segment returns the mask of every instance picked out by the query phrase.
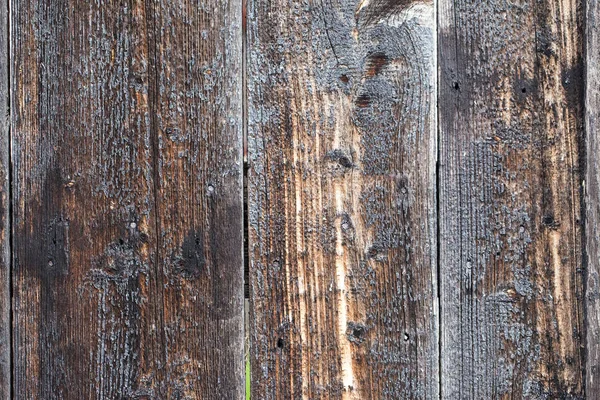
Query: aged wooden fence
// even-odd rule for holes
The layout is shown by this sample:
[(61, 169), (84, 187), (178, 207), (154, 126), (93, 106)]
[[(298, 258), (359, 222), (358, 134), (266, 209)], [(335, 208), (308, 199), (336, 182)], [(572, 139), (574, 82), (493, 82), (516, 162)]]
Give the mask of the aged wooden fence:
[(250, 374), (252, 399), (600, 399), (600, 3), (592, 0), (0, 0), (0, 116), (0, 215), (0, 399), (246, 399), (245, 375)]

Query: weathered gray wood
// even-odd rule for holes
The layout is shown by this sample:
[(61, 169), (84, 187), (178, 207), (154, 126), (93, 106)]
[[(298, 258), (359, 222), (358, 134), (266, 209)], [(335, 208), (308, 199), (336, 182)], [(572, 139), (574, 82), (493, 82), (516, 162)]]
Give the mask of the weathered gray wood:
[(600, 14), (600, 5), (597, 0), (587, 0), (586, 37), (586, 170), (586, 174), (583, 188), (586, 195), (585, 201), (587, 206), (586, 222), (587, 256), (586, 295), (586, 392), (591, 400), (600, 394), (600, 225), (600, 68)]
[(335, 0), (331, 1), (250, 0), (248, 4), (248, 49), (249, 223), (252, 314), (251, 325), (252, 398), (262, 399), (385, 399), (438, 397), (438, 366), (435, 175), (436, 148), (435, 29), (434, 6), (432, 2)]
[(507, 399), (580, 398), (584, 388), (582, 237), (580, 162), (583, 134), (583, 10), (581, 1), (540, 0), (506, 1), (439, 0), (440, 138), (440, 237), (442, 397), (449, 399)]
[(14, 181), (14, 393), (18, 399), (243, 398), (243, 310), (241, 172), (241, 2), (212, 0), (201, 2), (135, 1), (16, 0), (12, 1), (11, 108)]

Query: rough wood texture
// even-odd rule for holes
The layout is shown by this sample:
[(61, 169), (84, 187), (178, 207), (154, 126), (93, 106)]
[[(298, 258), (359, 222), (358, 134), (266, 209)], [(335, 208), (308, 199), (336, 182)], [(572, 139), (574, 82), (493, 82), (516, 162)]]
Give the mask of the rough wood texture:
[(12, 51), (11, 61), (14, 186), (14, 363), (15, 397), (21, 399), (153, 398), (158, 399), (243, 398), (243, 315), (241, 131), (241, 2), (141, 1), (81, 2), (73, 0), (14, 0), (12, 4)]
[(583, 81), (582, 44), (583, 8), (580, 1), (545, 0), (504, 1), (439, 0), (440, 181), (440, 252), (442, 352), (442, 397), (450, 399), (516, 398), (531, 399), (581, 398), (584, 389), (583, 326), (583, 284), (580, 156), (583, 142)]
[(156, 84), (152, 89), (154, 125), (158, 136), (158, 163), (155, 177), (158, 189), (159, 264), (163, 267), (161, 285), (164, 285), (162, 319), (165, 325), (164, 341), (171, 363), (165, 372), (169, 381), (178, 382), (182, 388), (169, 391), (167, 398), (200, 398), (233, 399), (245, 398), (244, 375), (243, 173), (242, 124), (242, 52), (241, 0), (181, 1), (161, 0), (153, 2), (154, 29), (151, 41), (155, 43), (151, 64)]
[(435, 173), (436, 151), (435, 95), (435, 9), (431, 2), (333, 0), (329, 1), (251, 0), (248, 5), (248, 50), (249, 220), (252, 312), (251, 325), (252, 396), (259, 399), (385, 399), (438, 397), (438, 368)]
[(586, 391), (590, 399), (600, 396), (600, 63), (600, 3), (596, 0), (587, 0), (586, 37), (586, 138), (586, 175), (584, 183), (587, 209), (586, 222), (587, 255), (586, 306)]

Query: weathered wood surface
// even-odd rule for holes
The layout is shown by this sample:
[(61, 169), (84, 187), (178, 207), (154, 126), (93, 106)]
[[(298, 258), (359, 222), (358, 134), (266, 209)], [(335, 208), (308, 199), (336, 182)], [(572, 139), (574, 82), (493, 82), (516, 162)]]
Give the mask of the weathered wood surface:
[(239, 0), (181, 1), (162, 0), (154, 2), (152, 40), (156, 43), (152, 63), (156, 78), (153, 90), (156, 101), (154, 108), (155, 126), (158, 136), (158, 166), (156, 179), (158, 194), (159, 265), (164, 265), (164, 312), (161, 317), (165, 327), (165, 346), (173, 362), (166, 372), (170, 380), (184, 384), (181, 390), (170, 391), (168, 398), (196, 398), (235, 399), (244, 397), (244, 373), (243, 176), (242, 131), (242, 8)]
[(21, 399), (207, 398), (243, 399), (243, 322), (241, 106), (241, 4), (237, 1), (132, 1), (92, 2), (36, 0), (14, 0), (11, 5), (11, 76), (14, 236), (14, 396)]
[(582, 226), (581, 195), (583, 132), (583, 5), (580, 1), (503, 1), (439, 0), (439, 87), (440, 149), (439, 186), (440, 204), (441, 352), (442, 396), (449, 399), (518, 398), (529, 399), (582, 397), (584, 388), (584, 360)]
[[(0, 397), (24, 399), (202, 398), (239, 399), (244, 398), (243, 220), (247, 219), (251, 307), (249, 321), (252, 394), (254, 399), (514, 399), (598, 398), (600, 391), (600, 195), (598, 122), (600, 111), (598, 0), (435, 0), (247, 0), (247, 16), (239, 0), (154, 0), (138, 1), (13, 0), (0, 9), (0, 111), (0, 169)], [(244, 217), (242, 131), (248, 132), (247, 213)], [(241, 48), (247, 17), (247, 47)]]
[(248, 128), (249, 236), (250, 244), (252, 397), (259, 399), (385, 399), (438, 397), (438, 369), (435, 174), (436, 149), (435, 26), (434, 6), (432, 2), (335, 0), (329, 1), (249, 0), (248, 5)]
[(586, 35), (586, 154), (586, 174), (584, 184), (586, 208), (587, 269), (586, 282), (586, 342), (581, 344), (586, 345), (586, 393), (590, 394), (589, 398), (597, 398), (590, 395), (600, 396), (600, 157), (600, 25), (600, 5), (597, 0), (588, 0), (587, 4)]

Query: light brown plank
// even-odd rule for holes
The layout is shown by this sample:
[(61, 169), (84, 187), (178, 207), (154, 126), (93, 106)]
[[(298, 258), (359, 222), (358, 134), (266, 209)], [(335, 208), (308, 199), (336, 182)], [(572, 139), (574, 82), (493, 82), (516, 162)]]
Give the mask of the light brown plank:
[(335, 399), (438, 398), (438, 367), (435, 175), (436, 150), (435, 27), (434, 7), (431, 2), (359, 1), (310, 1), (304, 2), (251, 0), (248, 4), (248, 49), (249, 225), (252, 314), (251, 327), (252, 397), (263, 399)]

